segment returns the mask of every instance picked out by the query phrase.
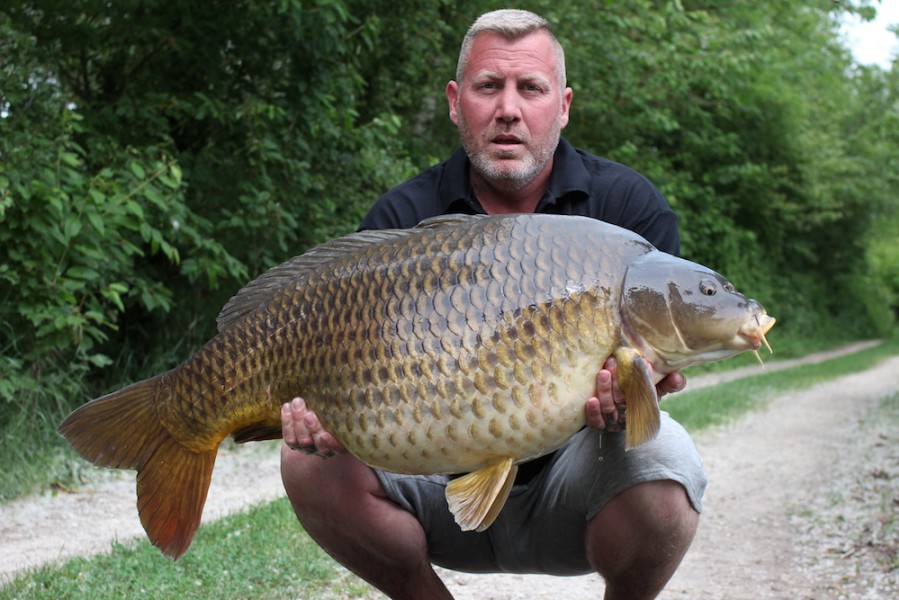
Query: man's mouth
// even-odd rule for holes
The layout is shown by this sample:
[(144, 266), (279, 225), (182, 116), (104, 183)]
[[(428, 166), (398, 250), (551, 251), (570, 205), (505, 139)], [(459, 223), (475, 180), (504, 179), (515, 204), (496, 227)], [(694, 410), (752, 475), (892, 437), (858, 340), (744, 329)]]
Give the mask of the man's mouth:
[(520, 139), (514, 136), (509, 136), (506, 135), (502, 136), (497, 136), (492, 139), (492, 143), (499, 145), (505, 146), (509, 146), (520, 145), (523, 143)]

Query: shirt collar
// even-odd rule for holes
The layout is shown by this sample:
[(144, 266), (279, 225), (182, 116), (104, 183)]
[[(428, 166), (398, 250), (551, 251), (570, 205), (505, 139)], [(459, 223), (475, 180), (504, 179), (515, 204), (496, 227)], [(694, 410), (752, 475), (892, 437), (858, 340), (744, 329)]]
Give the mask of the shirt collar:
[(483, 213), (471, 187), (469, 179), (469, 168), (470, 162), (464, 148), (458, 147), (446, 162), (445, 169), (439, 192), (443, 210), (443, 214), (456, 213)]
[[(588, 195), (590, 187), (590, 176), (579, 157), (576, 149), (564, 138), (561, 137), (553, 158), (553, 169), (547, 189), (537, 208), (537, 212), (541, 212), (545, 207), (557, 204), (558, 200), (570, 194)], [(484, 213), (470, 185), (469, 174), (470, 162), (464, 149), (460, 147), (456, 149), (446, 163), (440, 195), (444, 215), (451, 212)]]
[(553, 204), (571, 194), (583, 196), (589, 195), (591, 185), (591, 178), (576, 149), (565, 139), (561, 138), (555, 153), (553, 167), (546, 193), (538, 206), (538, 213), (542, 206)]

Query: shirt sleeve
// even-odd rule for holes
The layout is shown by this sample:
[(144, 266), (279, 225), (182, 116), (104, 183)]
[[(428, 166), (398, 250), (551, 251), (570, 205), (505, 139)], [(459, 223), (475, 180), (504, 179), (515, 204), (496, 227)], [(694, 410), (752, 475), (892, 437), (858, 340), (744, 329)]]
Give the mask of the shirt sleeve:
[(465, 177), (467, 159), (463, 150), (458, 149), (450, 158), (429, 168), (385, 193), (378, 199), (360, 224), (359, 230), (414, 227), (423, 220), (445, 214), (455, 199), (464, 197), (466, 188)]
[(596, 186), (592, 191), (587, 201), (590, 206), (586, 209), (585, 214), (628, 229), (642, 236), (659, 250), (677, 256), (680, 250), (680, 244), (677, 217), (658, 189), (644, 176), (629, 168), (616, 164), (611, 170), (595, 181)]
[(361, 222), (359, 230), (375, 230), (396, 228), (403, 229), (414, 227), (423, 220), (443, 213), (439, 200), (439, 191), (435, 175), (432, 171), (428, 170), (390, 190), (378, 199)]
[[(637, 222), (633, 226), (631, 230), (639, 234), (661, 251), (677, 256), (680, 251), (680, 245), (679, 232), (676, 215), (665, 202), (664, 207), (659, 207), (649, 211)], [(660, 200), (664, 202), (660, 193), (656, 191)]]
[(410, 206), (407, 198), (395, 190), (392, 190), (377, 200), (359, 225), (359, 231), (370, 230), (377, 230), (399, 228), (408, 228), (414, 226), (417, 222), (411, 222), (414, 217), (409, 217), (414, 211), (414, 206)]

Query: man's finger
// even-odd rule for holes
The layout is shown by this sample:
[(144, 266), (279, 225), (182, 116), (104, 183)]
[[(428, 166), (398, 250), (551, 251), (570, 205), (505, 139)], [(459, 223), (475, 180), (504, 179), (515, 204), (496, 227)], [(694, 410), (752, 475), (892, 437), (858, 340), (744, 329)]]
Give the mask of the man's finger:
[(672, 372), (665, 376), (657, 385), (657, 392), (660, 397), (666, 394), (680, 392), (686, 387), (687, 381), (685, 376), (679, 372)]

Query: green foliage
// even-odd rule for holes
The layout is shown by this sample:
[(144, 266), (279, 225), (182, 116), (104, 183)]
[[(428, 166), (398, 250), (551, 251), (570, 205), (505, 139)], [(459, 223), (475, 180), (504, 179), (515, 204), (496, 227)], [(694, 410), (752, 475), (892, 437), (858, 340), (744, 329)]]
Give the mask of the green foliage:
[[(458, 136), (446, 116), (444, 85), (453, 77), (461, 37), (474, 17), (497, 6), (485, 0), (374, 0), (282, 0), (278, 2), (129, 2), (32, 0), (11, 3), (0, 17), (0, 398), (0, 462), (58, 452), (52, 426), (69, 408), (109, 389), (170, 367), (213, 334), (217, 310), (246, 280), (316, 243), (352, 230), (378, 195), (452, 151)], [(519, 4), (549, 17), (566, 49), (574, 102), (566, 136), (577, 145), (637, 168), (658, 185), (679, 214), (685, 256), (720, 270), (778, 317), (777, 335), (788, 338), (837, 340), (889, 333), (899, 312), (898, 183), (899, 171), (899, 71), (854, 66), (838, 38), (836, 17), (843, 11), (871, 13), (872, 3), (783, 0), (761, 3), (652, 0), (606, 1), (526, 0)]]
[(34, 456), (19, 448), (17, 431), (37, 439), (31, 450), (39, 454), (52, 446), (54, 423), (84, 392), (83, 377), (112, 363), (103, 346), (117, 329), (122, 314), (131, 309), (163, 314), (172, 307), (173, 287), (154, 269), (141, 268), (144, 264), (178, 265), (181, 254), (200, 257), (240, 276), (245, 273), (220, 244), (205, 239), (185, 201), (182, 168), (165, 146), (126, 147), (108, 136), (89, 137), (84, 118), (70, 103), (43, 64), (34, 38), (15, 31), (5, 19), (0, 22), (3, 55), (0, 76), (4, 115), (0, 122), (0, 324), (0, 426), (5, 431), (0, 446), (2, 459), (32, 460)]

